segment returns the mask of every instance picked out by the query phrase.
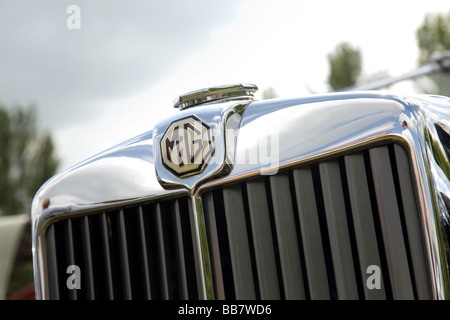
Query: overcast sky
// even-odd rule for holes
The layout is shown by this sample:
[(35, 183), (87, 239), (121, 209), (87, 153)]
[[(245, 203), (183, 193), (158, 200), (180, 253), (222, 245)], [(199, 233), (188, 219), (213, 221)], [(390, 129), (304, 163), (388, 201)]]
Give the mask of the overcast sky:
[[(366, 74), (382, 71), (395, 75), (416, 67), (417, 47), (415, 33), (427, 12), (450, 12), (450, 3), (446, 0), (409, 1), (397, 0), (360, 1), (354, 0), (275, 1), (249, 0), (210, 1), (205, 0), (169, 1), (132, 0), (124, 1), (98, 0), (0, 0), (0, 103), (8, 106), (33, 104), (37, 106), (40, 127), (53, 133), (61, 163), (61, 170), (111, 146), (148, 130), (160, 119), (175, 112), (171, 104), (178, 94), (210, 86), (244, 82), (257, 84), (261, 91), (271, 85), (281, 97), (305, 96), (312, 92), (327, 92), (326, 79), (328, 72), (327, 55), (340, 41), (347, 41), (360, 48), (363, 54), (363, 69)], [(80, 29), (69, 29), (66, 21), (74, 16), (66, 10), (71, 5), (77, 5), (80, 10)]]

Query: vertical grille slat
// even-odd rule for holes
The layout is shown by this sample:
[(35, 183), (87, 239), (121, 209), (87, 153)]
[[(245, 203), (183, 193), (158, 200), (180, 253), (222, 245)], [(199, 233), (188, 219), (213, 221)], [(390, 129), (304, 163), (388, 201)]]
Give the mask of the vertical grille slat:
[(295, 193), (298, 206), (298, 212), (304, 248), (305, 262), (307, 272), (309, 288), (311, 299), (330, 299), (330, 294), (322, 238), (318, 213), (311, 169), (309, 168), (293, 169), (293, 175), (295, 187)]
[(58, 269), (58, 260), (56, 244), (55, 235), (55, 226), (51, 225), (48, 230), (46, 235), (47, 249), (47, 263), (48, 273), (47, 273), (49, 285), (49, 299), (54, 300), (59, 300), (60, 298), (59, 290)]
[(123, 290), (123, 299), (128, 299), (126, 300), (132, 299), (131, 283), (131, 279), (129, 265), (128, 250), (126, 234), (126, 228), (123, 209), (118, 212), (117, 231), (119, 250), (120, 264), (122, 284)]
[[(379, 266), (381, 265), (373, 216), (372, 206), (371, 204), (365, 165), (363, 153), (359, 153), (345, 157), (345, 166), (348, 182), (349, 195), (351, 206), (359, 259), (361, 268), (361, 275), (364, 279), (367, 273), (367, 268), (371, 266)], [(385, 286), (381, 277), (381, 288), (376, 290), (370, 289), (365, 285), (363, 286), (366, 299), (386, 299)]]
[(264, 181), (254, 181), (246, 183), (247, 189), (247, 193), (249, 205), (249, 214), (251, 222), (253, 237), (255, 252), (255, 256), (258, 272), (258, 277), (261, 299), (280, 299), (280, 290), (278, 280), (278, 272), (276, 262), (272, 231), (271, 228), (270, 214), (266, 198), (260, 198), (260, 194), (266, 194), (266, 190)]
[(157, 240), (157, 250), (158, 254), (157, 261), (159, 264), (159, 271), (161, 294), (161, 299), (165, 300), (169, 299), (169, 288), (168, 269), (166, 253), (166, 246), (165, 239), (163, 231), (163, 226), (161, 208), (161, 206), (158, 202), (156, 205), (155, 219), (156, 219), (155, 223), (156, 231), (155, 229)]
[(89, 216), (84, 216), (81, 221), (81, 227), (83, 254), (83, 258), (85, 265), (86, 275), (82, 278), (87, 280), (83, 282), (85, 283), (87, 287), (86, 298), (90, 300), (96, 299), (95, 298), (94, 283), (95, 279), (93, 269), (92, 255), (91, 248), (91, 242), (89, 220)]
[(415, 281), (417, 288), (418, 299), (429, 299), (432, 297), (429, 284), (428, 286), (426, 279), (429, 275), (424, 258), (424, 250), (422, 244), (423, 238), (420, 229), (419, 213), (418, 210), (413, 183), (411, 179), (411, 172), (406, 151), (398, 145), (394, 145), (394, 149), (400, 187), (406, 226), (408, 233), (409, 246), (412, 251), (412, 261), (414, 272)]
[(388, 268), (394, 299), (414, 299), (413, 290), (410, 275), (408, 262), (399, 212), (389, 155), (387, 146), (374, 148), (369, 151), (372, 168), (375, 189), (383, 237), (385, 245), (387, 258)]
[(140, 261), (143, 274), (142, 279), (139, 281), (143, 281), (144, 288), (143, 289), (144, 294), (143, 298), (150, 300), (152, 296), (151, 291), (152, 286), (150, 280), (150, 272), (148, 252), (148, 247), (147, 243), (145, 225), (144, 216), (143, 212), (142, 207), (139, 207), (138, 212), (137, 231), (138, 229), (138, 239), (140, 247), (140, 254), (141, 252), (139, 263)]
[(357, 282), (354, 271), (354, 265), (347, 219), (341, 180), (339, 164), (336, 160), (319, 164), (326, 216), (331, 248), (337, 291), (339, 299), (358, 299)]
[(105, 298), (110, 300), (114, 299), (113, 277), (112, 275), (111, 260), (109, 240), (110, 236), (110, 222), (108, 223), (109, 219), (104, 212), (100, 216), (100, 229), (101, 247), (102, 249), (100, 255), (102, 258), (103, 263), (101, 266), (104, 271), (105, 282), (104, 283), (104, 288), (106, 291)]
[[(66, 259), (65, 258), (66, 263), (62, 265), (63, 269), (65, 274), (68, 267), (72, 265), (76, 265), (75, 260), (74, 243), (74, 239), (72, 226), (72, 222), (71, 220), (67, 220), (64, 224), (64, 229), (65, 227), (64, 234), (66, 235), (67, 239), (65, 243)], [(72, 290), (68, 291), (68, 299), (72, 300), (76, 300), (78, 295), (77, 294), (77, 290)]]
[(251, 258), (246, 225), (242, 194), (240, 184), (232, 187), (223, 189), (223, 200), (227, 226), (231, 259), (236, 297), (236, 299), (256, 299), (255, 291), (253, 279), (253, 275)]
[(295, 219), (293, 206), (290, 193), (289, 178), (286, 174), (282, 174), (270, 177), (270, 181), (275, 221), (278, 239), (278, 246), (280, 254), (281, 265), (284, 289), (286, 299), (305, 299), (305, 288), (303, 280), (302, 269), (301, 265)]
[(172, 210), (173, 208), (172, 214), (174, 219), (174, 223), (172, 224), (174, 228), (174, 232), (173, 232), (175, 239), (174, 243), (175, 247), (176, 266), (178, 275), (177, 279), (179, 280), (177, 285), (179, 292), (179, 296), (176, 298), (184, 300), (188, 299), (188, 289), (185, 262), (184, 250), (181, 224), (179, 202), (176, 200), (174, 200)]

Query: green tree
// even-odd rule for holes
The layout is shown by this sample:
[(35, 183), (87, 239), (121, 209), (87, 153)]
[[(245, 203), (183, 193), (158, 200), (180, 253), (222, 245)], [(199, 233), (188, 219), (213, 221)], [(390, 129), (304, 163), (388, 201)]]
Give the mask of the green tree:
[(340, 42), (332, 52), (328, 54), (329, 69), (328, 84), (332, 90), (338, 90), (355, 85), (356, 84), (361, 73), (362, 59), (360, 50), (347, 42)]
[(450, 50), (450, 12), (447, 14), (434, 14), (430, 13), (426, 14), (423, 22), (416, 33), (419, 49), (419, 54), (418, 63), (423, 64), (429, 61), (431, 56), (435, 52), (439, 52), (447, 50)]
[[(430, 13), (426, 14), (422, 24), (416, 31), (416, 35), (419, 51), (418, 64), (420, 65), (429, 62), (433, 53), (450, 50), (450, 12), (448, 13)], [(421, 81), (417, 82), (417, 85), (420, 91), (428, 93), (433, 93), (437, 94), (450, 95), (450, 75), (448, 74), (439, 73), (429, 77), (427, 82)]]
[(0, 215), (8, 215), (29, 212), (32, 199), (40, 186), (56, 172), (59, 162), (55, 154), (53, 141), (50, 134), (39, 132), (36, 126), (36, 112), (34, 107), (25, 108), (21, 107), (9, 108), (0, 105)]
[(268, 87), (262, 91), (262, 99), (270, 99), (277, 98), (278, 96), (278, 95), (273, 87)]

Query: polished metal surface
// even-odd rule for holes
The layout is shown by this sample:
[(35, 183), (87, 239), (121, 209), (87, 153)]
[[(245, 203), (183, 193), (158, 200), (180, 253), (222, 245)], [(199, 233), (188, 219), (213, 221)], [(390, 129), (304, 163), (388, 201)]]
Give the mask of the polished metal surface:
[(207, 88), (194, 91), (185, 94), (180, 96), (174, 100), (174, 107), (181, 110), (195, 106), (201, 104), (215, 101), (233, 99), (233, 100), (240, 99), (253, 99), (253, 95), (258, 89), (256, 85), (252, 84), (233, 84), (235, 85), (220, 86)]
[[(232, 170), (235, 148), (235, 143), (243, 112), (251, 100), (232, 101), (211, 103), (199, 106), (194, 109), (185, 110), (157, 124), (153, 130), (154, 148), (154, 164), (157, 177), (162, 186), (168, 189), (178, 188), (182, 187), (194, 194), (199, 185), (205, 181), (227, 175)], [(197, 121), (207, 125), (210, 132), (210, 136), (213, 137), (214, 153), (208, 155), (208, 159), (203, 166), (201, 173), (192, 175), (180, 175), (166, 168), (163, 158), (166, 152), (165, 147), (161, 148), (166, 131), (174, 124), (193, 115)]]
[[(205, 247), (203, 208), (198, 204), (202, 193), (214, 187), (259, 175), (275, 174), (281, 169), (362, 148), (392, 141), (402, 144), (409, 150), (421, 212), (421, 219), (429, 264), (429, 271), (433, 279), (433, 294), (436, 299), (450, 298), (450, 284), (447, 266), (447, 256), (448, 244), (442, 228), (443, 221), (449, 219), (443, 196), (450, 198), (449, 170), (450, 164), (436, 130), (435, 123), (440, 122), (450, 128), (450, 98), (425, 96), (405, 97), (386, 92), (353, 92), (312, 96), (295, 99), (275, 99), (263, 101), (253, 101), (249, 98), (243, 100), (219, 101), (204, 104), (185, 110), (160, 123), (152, 130), (96, 156), (56, 176), (44, 185), (36, 195), (32, 208), (34, 261), (37, 298), (46, 298), (44, 259), (45, 242), (42, 238), (50, 222), (72, 215), (83, 215), (97, 210), (150, 199), (165, 198), (180, 194), (191, 195), (195, 204), (198, 238), (197, 243), (202, 261), (204, 275), (201, 286), (205, 291), (202, 297), (213, 298), (208, 289), (212, 281), (208, 252)], [(211, 160), (201, 173), (186, 177), (178, 177), (163, 166), (161, 158), (161, 138), (172, 122), (193, 115), (212, 128), (214, 134), (215, 152)]]
[[(237, 137), (234, 163), (232, 172), (223, 179), (214, 181), (201, 187), (206, 188), (211, 185), (253, 174), (274, 174), (281, 167), (304, 160), (316, 158), (335, 152), (339, 152), (381, 138), (399, 138), (403, 137), (402, 121), (415, 111), (406, 106), (404, 101), (399, 97), (370, 92), (362, 94), (336, 94), (288, 100), (278, 99), (253, 102), (245, 109)], [(410, 106), (420, 112), (419, 105)], [(270, 148), (265, 147), (269, 144)]]

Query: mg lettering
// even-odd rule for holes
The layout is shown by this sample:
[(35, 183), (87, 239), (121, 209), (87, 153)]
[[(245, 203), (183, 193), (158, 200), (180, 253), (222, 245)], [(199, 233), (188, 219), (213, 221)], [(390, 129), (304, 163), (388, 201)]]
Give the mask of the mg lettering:
[(190, 116), (176, 121), (171, 124), (163, 136), (161, 142), (161, 154), (164, 166), (177, 176), (188, 176), (202, 172), (210, 160), (214, 152), (213, 137), (212, 131), (209, 126), (194, 116)]

